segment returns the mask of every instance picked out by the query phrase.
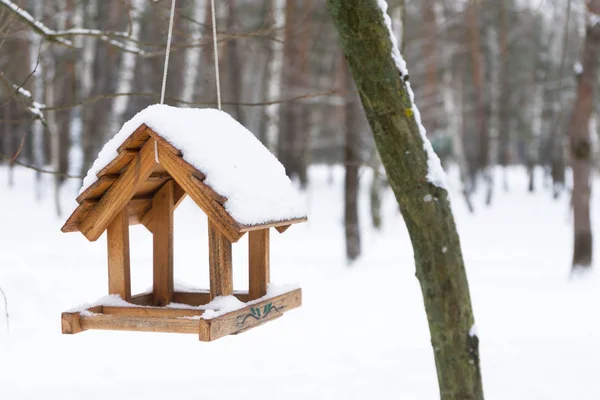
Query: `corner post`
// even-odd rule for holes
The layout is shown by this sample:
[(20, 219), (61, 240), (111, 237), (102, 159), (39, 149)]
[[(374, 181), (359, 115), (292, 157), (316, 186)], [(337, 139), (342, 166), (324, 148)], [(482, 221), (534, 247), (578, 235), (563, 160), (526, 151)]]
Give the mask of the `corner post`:
[(232, 267), (232, 243), (224, 236), (216, 225), (209, 219), (208, 225), (209, 231), (209, 256), (210, 278), (210, 298), (211, 300), (218, 296), (227, 296), (233, 294)]
[(129, 219), (127, 206), (117, 214), (117, 215), (107, 228), (108, 268), (108, 278), (109, 294), (119, 294), (124, 301), (131, 301), (130, 266), (129, 233)]
[(158, 306), (168, 305), (171, 301), (174, 289), (173, 262), (173, 225), (174, 203), (174, 184), (173, 180), (168, 180), (154, 196), (152, 200), (152, 210), (154, 218), (153, 223), (153, 282), (154, 304)]
[(249, 232), (249, 300), (254, 300), (266, 295), (268, 283), (270, 282), (270, 241), (269, 228)]

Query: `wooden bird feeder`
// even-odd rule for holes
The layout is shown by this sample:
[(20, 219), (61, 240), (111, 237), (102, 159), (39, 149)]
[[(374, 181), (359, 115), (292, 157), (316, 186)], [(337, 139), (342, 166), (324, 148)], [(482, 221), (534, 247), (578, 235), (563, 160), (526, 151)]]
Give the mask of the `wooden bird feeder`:
[[(116, 157), (97, 173), (97, 180), (77, 197), (78, 206), (62, 227), (63, 232), (81, 232), (89, 241), (95, 241), (107, 230), (108, 258), (108, 284), (109, 294), (120, 296), (124, 304), (96, 305), (62, 314), (62, 333), (73, 334), (90, 329), (184, 333), (198, 334), (201, 341), (211, 341), (227, 335), (239, 333), (279, 317), (285, 312), (301, 305), (301, 288), (268, 297), (267, 288), (270, 281), (269, 248), (270, 227), (282, 233), (293, 224), (306, 221), (306, 216), (251, 225), (240, 223), (233, 218), (223, 205), (228, 200), (205, 183), (206, 175), (188, 162), (182, 152), (145, 124), (141, 124), (118, 148)], [(208, 218), (210, 290), (177, 292), (174, 287), (173, 244), (173, 213), (187, 194), (201, 208)], [(153, 292), (131, 295), (130, 279), (129, 225), (143, 224), (153, 234)], [(246, 232), (249, 238), (249, 291), (233, 291), (232, 274), (232, 244), (238, 241)], [(232, 311), (212, 309), (210, 319), (202, 308), (218, 296), (234, 296), (247, 305)]]

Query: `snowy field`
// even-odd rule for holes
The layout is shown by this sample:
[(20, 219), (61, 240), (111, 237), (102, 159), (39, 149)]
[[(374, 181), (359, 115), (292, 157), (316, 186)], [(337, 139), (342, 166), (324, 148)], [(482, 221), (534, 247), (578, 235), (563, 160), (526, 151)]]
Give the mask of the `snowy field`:
[[(272, 280), (277, 283), (299, 283), (303, 288), (304, 306), (273, 322), (243, 334), (203, 344), (193, 335), (90, 331), (75, 335), (61, 335), (60, 312), (107, 294), (105, 238), (90, 244), (81, 234), (63, 234), (59, 231), (65, 218), (56, 219), (48, 186), (46, 202), (35, 203), (32, 172), (15, 170), (15, 188), (7, 189), (7, 169), (0, 169), (0, 285), (8, 296), (10, 316), (9, 333), (0, 301), (0, 400), (41, 399), (287, 399), (439, 399), (431, 346), (409, 239), (390, 191), (384, 199), (385, 230), (374, 233), (368, 221), (367, 190), (362, 191), (361, 205), (364, 257), (350, 268), (345, 264), (343, 243), (342, 170), (317, 167), (311, 169), (312, 186), (306, 194), (310, 223), (295, 226), (283, 235), (272, 234)], [(462, 239), (480, 339), (485, 394), (487, 399), (535, 400), (540, 399), (600, 400), (600, 274), (595, 273), (582, 279), (569, 280), (572, 239), (567, 196), (555, 202), (548, 193), (527, 194), (524, 170), (510, 170), (510, 192), (497, 191), (492, 208), (485, 208), (481, 197), (476, 198), (476, 216), (468, 214), (461, 198), (454, 192), (453, 203)], [(175, 280), (193, 286), (208, 287), (207, 219), (188, 198), (175, 213)], [(131, 228), (133, 292), (141, 292), (151, 285), (151, 236), (142, 227)], [(234, 280), (236, 288), (243, 289), (247, 278), (247, 239), (234, 246)], [(594, 192), (593, 205), (596, 259), (600, 258), (600, 196)], [(67, 214), (73, 206), (78, 187), (69, 187), (62, 193)], [(593, 189), (600, 190), (598, 178)]]

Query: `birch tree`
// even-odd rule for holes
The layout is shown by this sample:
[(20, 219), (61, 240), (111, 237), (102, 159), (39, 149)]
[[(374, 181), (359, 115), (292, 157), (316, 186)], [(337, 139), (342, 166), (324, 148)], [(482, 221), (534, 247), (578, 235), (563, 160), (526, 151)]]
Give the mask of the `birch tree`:
[[(201, 48), (191, 47), (185, 51), (184, 60), (184, 78), (183, 85), (182, 100), (189, 103), (193, 101), (194, 94), (197, 87), (198, 77), (200, 70), (202, 52)], [(191, 30), (190, 41), (193, 43), (198, 43), (202, 38), (202, 29), (200, 25), (204, 23), (206, 16), (206, 5), (204, 4), (204, 0), (193, 0), (191, 3), (192, 8), (193, 22), (189, 24)]]
[(342, 48), (347, 59), (391, 186), (408, 229), (414, 250), (417, 277), (421, 285), (434, 351), (441, 398), (445, 400), (483, 400), (478, 342), (460, 243), (448, 197), (443, 170), (422, 128), (419, 112), (415, 105), (404, 61), (394, 42), (390, 20), (386, 13), (387, 3), (383, 0), (328, 0), (328, 5), (341, 40)]
[[(42, 63), (40, 62), (43, 40), (41, 36), (37, 35), (32, 31), (28, 31), (30, 40), (29, 46), (30, 70), (34, 73), (33, 77), (33, 91), (34, 101), (43, 103), (44, 90), (43, 71)], [(32, 132), (33, 158), (34, 164), (37, 168), (41, 168), (45, 165), (44, 144), (44, 127), (40, 119), (35, 119), (32, 124)], [(42, 2), (34, 1), (33, 8), (33, 17), (38, 20), (43, 20), (43, 6)], [(41, 174), (38, 170), (35, 175), (36, 179), (35, 196), (38, 201), (41, 200), (42, 195)]]
[[(281, 97), (282, 73), (284, 50), (285, 14), (285, 10), (286, 0), (270, 0), (270, 9), (272, 16), (272, 26), (274, 37), (270, 44), (271, 48), (271, 56), (268, 63), (266, 80), (268, 80), (267, 93), (267, 100), (277, 99)], [(279, 127), (279, 111), (280, 107), (279, 103), (268, 104), (265, 111), (266, 115), (266, 145), (272, 152), (276, 151), (278, 145)]]
[[(136, 54), (132, 52), (124, 52), (121, 56), (120, 64), (118, 68), (119, 73), (116, 88), (116, 93), (130, 93), (133, 83), (137, 58)], [(129, 102), (129, 96), (118, 96), (113, 100), (112, 105), (108, 135), (111, 136), (117, 133), (122, 125)], [(131, 0), (130, 18), (131, 24), (130, 28), (131, 34), (131, 39), (138, 42), (140, 38), (141, 26), (142, 20), (141, 20), (147, 1), (145, 0)]]
[[(447, 129), (452, 140), (452, 147), (455, 161), (459, 169), (461, 189), (462, 194), (470, 213), (474, 212), (474, 208), (471, 199), (471, 191), (468, 185), (468, 166), (465, 152), (460, 120), (463, 113), (456, 108), (460, 103), (456, 93), (456, 89), (455, 85), (457, 81), (454, 76), (454, 72), (452, 67), (452, 50), (449, 43), (442, 47), (442, 57), (444, 65), (442, 92), (442, 96), (445, 113), (447, 120)], [(435, 5), (435, 17), (441, 27), (446, 27), (445, 8), (442, 0), (438, 0)]]

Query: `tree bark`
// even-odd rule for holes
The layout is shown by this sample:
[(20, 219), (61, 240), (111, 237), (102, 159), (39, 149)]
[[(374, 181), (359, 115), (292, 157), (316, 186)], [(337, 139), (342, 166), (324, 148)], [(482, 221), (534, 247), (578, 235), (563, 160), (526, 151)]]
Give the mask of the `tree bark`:
[(479, 400), (483, 398), (479, 360), (478, 339), (474, 327), (474, 320), (460, 243), (446, 189), (428, 181), (428, 153), (424, 147), (426, 138), (420, 131), (416, 118), (418, 114), (411, 99), (410, 88), (392, 58), (391, 31), (385, 26), (384, 17), (379, 0), (328, 0), (329, 8), (341, 39), (342, 48), (347, 59), (389, 180), (408, 228), (414, 250), (416, 273), (422, 289), (437, 369), (441, 399)]
[(596, 91), (600, 50), (600, 25), (596, 21), (600, 15), (600, 0), (593, 0), (588, 3), (588, 12), (596, 18), (588, 18), (581, 62), (582, 69), (577, 77), (577, 91), (569, 126), (571, 165), (573, 173), (573, 190), (572, 199), (574, 211), (574, 235), (573, 270), (590, 268), (592, 263), (592, 236), (590, 216), (591, 176), (591, 141), (589, 127)]
[(361, 250), (360, 231), (358, 209), (359, 181), (359, 170), (361, 162), (360, 151), (360, 123), (359, 118), (361, 110), (357, 99), (353, 81), (346, 61), (342, 59), (342, 64), (345, 88), (345, 104), (344, 108), (345, 124), (345, 208), (344, 216), (345, 222), (346, 257), (349, 263), (360, 257)]
[(475, 101), (477, 125), (477, 132), (479, 139), (478, 147), (479, 149), (479, 156), (477, 162), (477, 166), (480, 171), (485, 171), (488, 164), (488, 137), (485, 98), (485, 91), (483, 77), (483, 63), (481, 45), (481, 38), (479, 17), (480, 7), (479, 0), (470, 0), (470, 4), (468, 7), (468, 22), (470, 38), (470, 48), (472, 67), (472, 76), (475, 92)]

